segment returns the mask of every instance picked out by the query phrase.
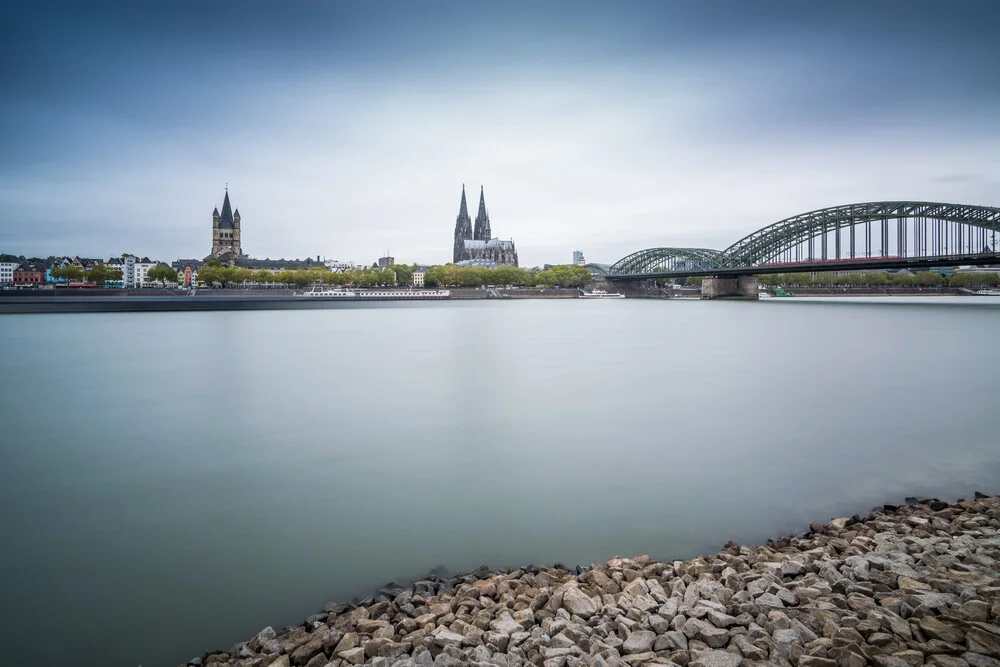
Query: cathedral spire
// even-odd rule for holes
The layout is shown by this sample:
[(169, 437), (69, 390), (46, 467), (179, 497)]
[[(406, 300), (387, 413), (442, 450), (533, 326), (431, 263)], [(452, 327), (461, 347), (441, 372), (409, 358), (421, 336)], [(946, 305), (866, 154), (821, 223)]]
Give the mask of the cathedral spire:
[(481, 191), (478, 212), (475, 222), (474, 239), (478, 240), (489, 241), (491, 237), (490, 223), (485, 203), (484, 196), (483, 186), (481, 186)]
[(463, 184), (461, 197), (460, 210), (456, 220), (454, 235), (453, 261), (457, 262), (461, 259), (465, 248), (465, 241), (473, 238), (472, 222), (468, 213), (465, 189)]
[(462, 191), (460, 207), (459, 217), (469, 217), (468, 214), (464, 182), (462, 186)]

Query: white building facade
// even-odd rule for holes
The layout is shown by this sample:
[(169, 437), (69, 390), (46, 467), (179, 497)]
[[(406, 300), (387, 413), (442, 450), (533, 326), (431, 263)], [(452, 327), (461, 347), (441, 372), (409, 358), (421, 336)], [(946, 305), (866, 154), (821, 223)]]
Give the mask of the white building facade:
[(418, 287), (423, 287), (426, 272), (426, 268), (421, 267), (414, 270), (412, 274), (412, 282), (413, 286)]
[(124, 288), (136, 288), (136, 258), (130, 254), (123, 257), (121, 269), (122, 271), (122, 282)]
[(20, 262), (18, 261), (0, 261), (0, 284), (11, 284), (14, 282), (13, 271), (19, 266)]
[(157, 266), (158, 262), (148, 260), (148, 257), (135, 262), (135, 286), (140, 288), (152, 286), (152, 281), (147, 280), (147, 274), (149, 270)]

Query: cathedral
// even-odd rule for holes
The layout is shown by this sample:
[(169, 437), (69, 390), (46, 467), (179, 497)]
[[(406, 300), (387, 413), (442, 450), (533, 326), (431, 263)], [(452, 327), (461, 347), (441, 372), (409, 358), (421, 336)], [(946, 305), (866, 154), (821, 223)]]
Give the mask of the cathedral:
[(213, 234), (211, 255), (205, 258), (206, 262), (213, 259), (232, 266), (243, 257), (240, 238), (240, 214), (237, 208), (234, 214), (231, 206), (227, 187), (221, 215), (217, 207), (213, 212)]
[(468, 212), (465, 191), (463, 183), (459, 215), (456, 220), (454, 236), (453, 262), (457, 264), (465, 263), (485, 266), (498, 265), (518, 266), (518, 256), (513, 242), (492, 238), (489, 217), (487, 213), (482, 186), (480, 196), (479, 207), (474, 228)]

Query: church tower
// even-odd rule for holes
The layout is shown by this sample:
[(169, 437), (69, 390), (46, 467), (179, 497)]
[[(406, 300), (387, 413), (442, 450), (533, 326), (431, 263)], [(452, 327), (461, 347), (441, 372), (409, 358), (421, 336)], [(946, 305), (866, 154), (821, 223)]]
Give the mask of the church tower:
[(217, 207), (213, 212), (213, 234), (212, 253), (208, 259), (215, 259), (233, 266), (242, 256), (240, 233), (240, 215), (238, 209), (233, 214), (227, 187), (221, 215)]
[(460, 208), (456, 221), (454, 236), (453, 263), (466, 259), (464, 241), (473, 238), (473, 231), (471, 218), (468, 213), (464, 185), (463, 183)]
[(474, 239), (478, 240), (489, 241), (491, 237), (490, 221), (488, 216), (484, 199), (483, 186), (481, 186), (481, 190), (478, 213), (475, 222)]

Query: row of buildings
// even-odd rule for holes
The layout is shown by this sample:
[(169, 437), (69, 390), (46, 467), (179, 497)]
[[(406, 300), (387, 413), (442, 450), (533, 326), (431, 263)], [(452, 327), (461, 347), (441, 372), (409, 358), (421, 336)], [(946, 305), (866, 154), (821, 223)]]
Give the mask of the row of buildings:
[[(212, 244), (210, 253), (204, 258), (178, 259), (169, 265), (184, 277), (178, 281), (189, 285), (205, 263), (213, 260), (229, 266), (258, 270), (277, 271), (322, 268), (339, 271), (369, 268), (369, 266), (311, 257), (291, 260), (252, 257), (244, 253), (241, 236), (241, 216), (238, 208), (232, 206), (227, 186), (221, 210), (215, 208), (212, 213)], [(122, 271), (122, 279), (107, 284), (124, 287), (144, 287), (152, 283), (147, 278), (147, 271), (163, 263), (129, 255), (104, 260), (73, 257), (26, 258), (3, 255), (0, 259), (0, 283), (26, 286), (65, 283), (69, 281), (51, 276), (52, 269), (73, 265), (86, 273), (97, 263)], [(453, 262), (461, 266), (481, 266), (490, 268), (502, 265), (518, 266), (518, 256), (514, 242), (493, 237), (482, 185), (477, 215), (474, 221), (470, 217), (463, 183), (459, 212), (454, 229)], [(370, 267), (388, 269), (395, 262), (388, 252)], [(414, 272), (414, 285), (422, 286), (425, 269)]]
[(99, 264), (123, 272), (120, 280), (110, 281), (110, 285), (128, 288), (140, 288), (150, 286), (154, 283), (147, 278), (148, 272), (154, 267), (167, 265), (164, 263), (128, 254), (103, 260), (91, 258), (69, 257), (30, 258), (5, 254), (0, 256), (0, 285), (35, 286), (69, 284), (69, 280), (54, 276), (52, 271), (71, 266), (79, 269), (86, 274)]

